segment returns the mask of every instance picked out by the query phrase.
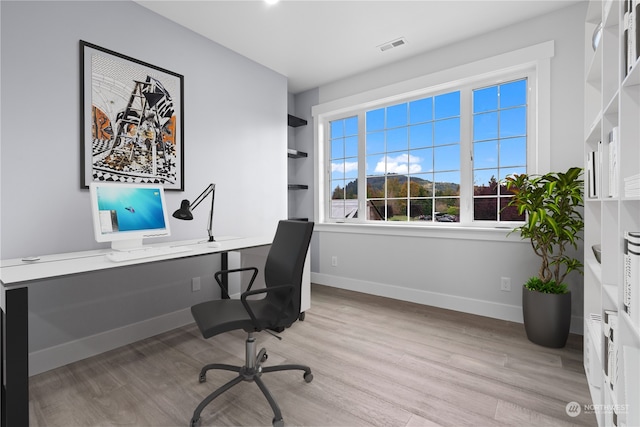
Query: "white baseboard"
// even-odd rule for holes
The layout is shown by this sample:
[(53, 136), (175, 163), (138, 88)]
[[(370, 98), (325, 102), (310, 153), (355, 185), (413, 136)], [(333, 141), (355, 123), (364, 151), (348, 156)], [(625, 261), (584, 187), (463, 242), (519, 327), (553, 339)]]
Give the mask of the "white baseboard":
[(189, 307), (181, 310), (104, 332), (33, 352), (29, 353), (29, 375), (31, 376), (111, 350), (188, 324), (193, 322)]
[[(428, 291), (401, 287), (380, 283), (347, 278), (311, 272), (311, 282), (338, 288), (405, 301), (473, 314), (519, 323), (523, 323), (522, 306), (504, 304), (491, 301), (475, 299)], [(583, 334), (583, 318), (578, 316), (572, 316), (571, 333)]]

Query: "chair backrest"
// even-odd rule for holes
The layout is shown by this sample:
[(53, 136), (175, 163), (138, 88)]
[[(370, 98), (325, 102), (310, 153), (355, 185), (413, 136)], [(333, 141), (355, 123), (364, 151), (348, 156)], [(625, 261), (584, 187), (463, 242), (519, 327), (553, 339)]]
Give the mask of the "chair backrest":
[[(283, 317), (278, 322), (280, 326), (287, 326), (296, 321), (300, 313), (301, 303), (301, 289), (304, 266), (314, 226), (313, 222), (286, 220), (282, 220), (278, 224), (274, 239), (269, 251), (264, 268), (264, 279), (267, 287), (290, 284), (294, 286), (293, 295)], [(281, 308), (288, 297), (288, 292), (269, 292), (267, 298), (270, 303)]]

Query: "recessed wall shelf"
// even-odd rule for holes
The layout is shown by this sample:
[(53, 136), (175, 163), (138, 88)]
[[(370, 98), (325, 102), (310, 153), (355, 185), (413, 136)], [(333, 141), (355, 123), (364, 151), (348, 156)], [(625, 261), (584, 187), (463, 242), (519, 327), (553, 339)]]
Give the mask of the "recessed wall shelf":
[(298, 127), (302, 126), (307, 125), (307, 120), (288, 114), (288, 126), (293, 127)]
[(297, 159), (298, 158), (304, 158), (308, 157), (308, 154), (305, 152), (300, 151), (293, 149), (288, 149), (288, 153), (287, 153), (289, 158)]

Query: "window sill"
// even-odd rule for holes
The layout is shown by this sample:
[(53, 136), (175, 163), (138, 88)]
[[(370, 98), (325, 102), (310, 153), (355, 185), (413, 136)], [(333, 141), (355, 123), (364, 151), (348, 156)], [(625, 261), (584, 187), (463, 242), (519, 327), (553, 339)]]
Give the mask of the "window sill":
[(397, 236), (420, 238), (430, 238), (453, 239), (472, 240), (495, 241), (515, 243), (529, 243), (529, 240), (522, 240), (518, 232), (509, 234), (511, 229), (506, 227), (474, 227), (455, 225), (443, 225), (434, 226), (422, 225), (418, 226), (395, 224), (323, 223), (316, 223), (314, 231), (319, 232), (360, 234)]

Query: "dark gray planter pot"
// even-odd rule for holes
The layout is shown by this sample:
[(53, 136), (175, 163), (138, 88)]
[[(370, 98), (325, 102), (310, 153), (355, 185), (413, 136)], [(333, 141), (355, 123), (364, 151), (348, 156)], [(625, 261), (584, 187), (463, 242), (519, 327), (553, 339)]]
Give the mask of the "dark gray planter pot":
[(522, 300), (524, 323), (527, 336), (530, 341), (539, 345), (552, 348), (561, 348), (565, 346), (569, 334), (571, 317), (571, 293), (561, 294), (548, 294), (529, 290), (523, 286), (523, 296)]

